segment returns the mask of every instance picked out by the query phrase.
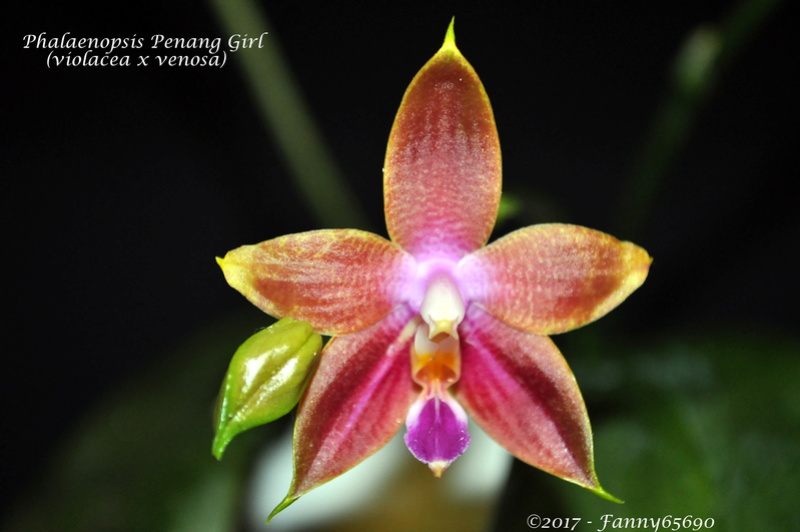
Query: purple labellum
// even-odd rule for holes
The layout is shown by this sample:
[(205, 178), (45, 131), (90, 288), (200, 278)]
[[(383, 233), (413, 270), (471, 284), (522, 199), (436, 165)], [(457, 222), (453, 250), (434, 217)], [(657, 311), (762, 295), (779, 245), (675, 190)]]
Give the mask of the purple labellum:
[(415, 457), (429, 466), (436, 476), (440, 476), (449, 465), (466, 450), (471, 439), (467, 431), (467, 416), (459, 404), (444, 391), (442, 398), (437, 394), (419, 398), (411, 408), (407, 420), (407, 432), (404, 437), (407, 446)]

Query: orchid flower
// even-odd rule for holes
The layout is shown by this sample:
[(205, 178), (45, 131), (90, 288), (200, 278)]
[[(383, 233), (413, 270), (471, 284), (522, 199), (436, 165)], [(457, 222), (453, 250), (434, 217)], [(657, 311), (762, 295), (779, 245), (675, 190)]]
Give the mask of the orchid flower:
[(469, 445), (468, 416), (512, 455), (531, 465), (613, 499), (599, 484), (594, 468), (592, 436), (587, 411), (572, 371), (548, 335), (566, 332), (589, 323), (609, 312), (644, 282), (652, 259), (639, 247), (594, 230), (564, 223), (527, 226), (485, 246), (495, 223), (501, 192), (501, 165), (499, 141), (489, 100), (476, 72), (457, 49), (451, 21), (443, 46), (414, 78), (403, 99), (390, 134), (384, 170), (385, 216), (390, 239), (357, 229), (331, 229), (292, 234), (233, 250), (219, 261), (228, 283), (267, 314), (308, 321), (315, 330), (332, 337), (321, 353), (319, 363), (298, 406), (294, 435), (294, 476), (290, 491), (273, 516), (305, 493), (347, 471), (386, 444), (406, 424), (405, 441), (411, 453), (439, 477)]

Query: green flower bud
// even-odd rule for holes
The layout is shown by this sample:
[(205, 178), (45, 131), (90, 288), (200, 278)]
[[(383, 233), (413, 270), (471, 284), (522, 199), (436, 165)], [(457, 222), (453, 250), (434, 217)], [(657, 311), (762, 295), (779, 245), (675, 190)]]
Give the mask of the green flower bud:
[(224, 450), (236, 435), (253, 427), (271, 422), (291, 411), (298, 402), (314, 368), (322, 345), (322, 339), (307, 322), (285, 318), (258, 332), (245, 341), (235, 352), (222, 385), (215, 414), (216, 432), (211, 451), (220, 460)]

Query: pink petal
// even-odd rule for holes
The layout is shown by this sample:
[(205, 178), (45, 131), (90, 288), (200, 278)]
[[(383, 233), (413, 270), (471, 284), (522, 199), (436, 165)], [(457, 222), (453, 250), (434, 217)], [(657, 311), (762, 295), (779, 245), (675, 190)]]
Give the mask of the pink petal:
[(332, 339), (321, 354), (320, 363), (299, 406), (294, 435), (295, 476), (289, 494), (273, 515), (302, 495), (352, 468), (387, 443), (403, 424), (408, 410), (419, 390), (412, 381), (409, 365), (409, 351), (416, 323), (408, 324), (413, 314), (406, 307), (402, 307), (365, 331)]
[(317, 330), (325, 334), (346, 334), (365, 329), (387, 315), (397, 303), (397, 291), (407, 273), (413, 273), (414, 259), (396, 245), (377, 235), (360, 230), (320, 230), (283, 236), (254, 245), (240, 247), (228, 253), (224, 259), (218, 259), (228, 283), (259, 308), (273, 316), (308, 321)]
[(472, 305), (462, 326), (462, 376), (454, 388), (457, 399), (477, 424), (510, 453), (528, 464), (587, 488), (601, 495), (610, 497), (600, 486), (594, 470), (592, 435), (586, 408), (573, 374), (558, 349), (548, 337), (528, 334), (505, 325)]
[(619, 304), (644, 282), (652, 260), (645, 250), (629, 242), (621, 242), (608, 234), (578, 226), (561, 224), (541, 224), (527, 227), (511, 233), (464, 259), (460, 267), (459, 275), (468, 280), (468, 298), (480, 304), (492, 315), (510, 326), (536, 334), (556, 334), (577, 328), (603, 316)]
[(499, 202), (501, 185), (500, 148), (492, 111), (487, 95), (476, 73), (456, 47), (451, 27), (443, 46), (415, 77), (406, 92), (394, 122), (389, 141), (384, 169), (385, 210), (388, 230), (392, 239), (418, 258), (424, 259), (431, 255), (456, 259), (482, 246), (487, 240), (493, 227)]

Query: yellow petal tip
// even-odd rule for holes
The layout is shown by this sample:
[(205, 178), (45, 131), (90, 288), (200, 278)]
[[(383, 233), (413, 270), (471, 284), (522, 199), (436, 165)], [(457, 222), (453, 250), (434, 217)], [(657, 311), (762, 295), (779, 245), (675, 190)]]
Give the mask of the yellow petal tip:
[(447, 30), (444, 42), (442, 48), (456, 48), (454, 28), (454, 23), (455, 17), (452, 17)]

